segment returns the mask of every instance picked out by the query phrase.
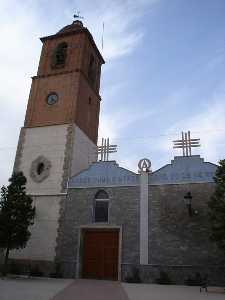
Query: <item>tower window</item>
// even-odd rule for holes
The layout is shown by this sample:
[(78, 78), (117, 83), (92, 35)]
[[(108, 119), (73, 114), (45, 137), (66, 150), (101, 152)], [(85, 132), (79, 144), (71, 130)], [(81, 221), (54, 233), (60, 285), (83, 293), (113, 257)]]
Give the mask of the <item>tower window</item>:
[(52, 63), (53, 64), (51, 64), (53, 68), (62, 67), (65, 65), (67, 54), (67, 50), (68, 46), (67, 43), (63, 42), (58, 45), (53, 54)]
[(89, 105), (91, 105), (92, 104), (92, 100), (90, 96), (88, 101)]
[(96, 223), (100, 222), (104, 223), (108, 222), (108, 218), (109, 212), (108, 214), (109, 208), (109, 201), (108, 194), (104, 191), (100, 191), (96, 194), (95, 198), (94, 209), (94, 220)]

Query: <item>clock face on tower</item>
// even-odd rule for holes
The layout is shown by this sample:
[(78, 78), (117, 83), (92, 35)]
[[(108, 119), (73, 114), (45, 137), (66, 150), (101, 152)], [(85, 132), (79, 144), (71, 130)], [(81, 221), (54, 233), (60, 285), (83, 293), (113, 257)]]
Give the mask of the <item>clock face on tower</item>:
[(47, 97), (47, 102), (49, 105), (53, 105), (58, 102), (58, 95), (55, 93), (50, 93)]

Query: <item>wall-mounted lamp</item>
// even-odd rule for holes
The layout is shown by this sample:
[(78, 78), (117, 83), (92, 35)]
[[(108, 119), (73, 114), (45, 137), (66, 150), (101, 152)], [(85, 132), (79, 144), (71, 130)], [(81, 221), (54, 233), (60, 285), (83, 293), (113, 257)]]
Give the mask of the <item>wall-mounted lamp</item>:
[(190, 217), (193, 215), (192, 202), (192, 197), (191, 192), (187, 192), (184, 196), (184, 201), (188, 209), (188, 213)]

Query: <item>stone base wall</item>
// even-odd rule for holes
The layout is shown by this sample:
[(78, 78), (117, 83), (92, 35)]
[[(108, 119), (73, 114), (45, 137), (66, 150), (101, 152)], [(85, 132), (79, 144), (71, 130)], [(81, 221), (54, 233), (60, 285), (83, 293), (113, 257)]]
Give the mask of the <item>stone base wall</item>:
[[(22, 275), (30, 275), (32, 276), (32, 273), (39, 272), (41, 273), (40, 276), (48, 277), (65, 278), (76, 278), (76, 262), (73, 263), (65, 261), (63, 262), (57, 262), (49, 261), (37, 260), (15, 259), (9, 259), (8, 264), (8, 272), (9, 274)], [(0, 271), (2, 268), (3, 264), (0, 263)], [(38, 276), (38, 274), (34, 274), (33, 276)]]
[(3, 249), (0, 249), (0, 264), (2, 264), (4, 260), (4, 253)]
[(55, 272), (56, 274), (56, 266), (55, 262), (49, 261), (37, 260), (17, 259), (9, 259), (8, 264), (8, 272), (12, 274), (21, 275), (29, 275), (38, 276), (38, 272), (39, 273), (41, 274), (39, 276), (51, 277)]
[[(202, 277), (206, 274), (208, 274), (209, 285), (214, 286), (225, 286), (225, 267), (221, 266), (178, 266), (156, 265), (145, 265), (125, 264), (121, 264), (121, 281), (126, 281), (133, 276), (135, 269), (137, 270), (140, 277), (142, 283), (157, 283), (157, 280), (160, 276), (160, 272), (162, 271), (167, 273), (173, 284), (184, 285), (188, 284), (187, 280), (194, 277), (196, 273), (200, 273)], [(42, 274), (42, 276), (50, 277), (54, 277), (55, 274), (56, 277), (71, 278), (77, 278), (77, 266), (75, 261), (72, 265), (70, 261), (59, 262), (58, 268), (56, 262), (47, 261), (35, 260), (9, 259), (9, 270), (14, 269), (19, 270), (21, 274), (29, 275), (31, 270), (39, 270)]]
[[(157, 280), (160, 276), (160, 272), (162, 271), (167, 273), (173, 284), (184, 285), (188, 285), (188, 278), (195, 278), (196, 273), (200, 273), (203, 278), (205, 274), (208, 274), (209, 285), (214, 286), (225, 286), (225, 267), (216, 265), (212, 266), (178, 266), (156, 265), (145, 265), (125, 264), (121, 264), (121, 281), (127, 282), (128, 278), (132, 278), (135, 269), (139, 269), (138, 270), (139, 275), (142, 283), (157, 283)], [(61, 265), (62, 274), (63, 278), (77, 278), (76, 269), (76, 262), (73, 263), (64, 261)]]
[(137, 265), (125, 264), (122, 265), (121, 280), (123, 281), (127, 281), (127, 279), (133, 275), (134, 269), (138, 269), (140, 278), (143, 283), (157, 283), (157, 280), (160, 276), (160, 272), (162, 271), (167, 273), (173, 284), (188, 285), (187, 278), (194, 278), (196, 273), (200, 273), (203, 278), (205, 274), (208, 274), (209, 285), (216, 286), (225, 286), (225, 267), (216, 265), (212, 266), (178, 266), (156, 265)]
[(61, 261), (62, 272), (63, 278), (77, 278), (77, 266), (76, 262), (67, 261), (63, 261), (62, 263)]

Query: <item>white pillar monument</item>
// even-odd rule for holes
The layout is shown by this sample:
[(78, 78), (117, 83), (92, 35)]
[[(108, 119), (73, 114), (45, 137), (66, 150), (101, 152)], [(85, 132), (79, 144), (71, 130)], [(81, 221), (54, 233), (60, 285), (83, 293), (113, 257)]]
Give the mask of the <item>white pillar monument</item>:
[(145, 265), (143, 264), (148, 264), (148, 231), (148, 217), (148, 185), (148, 180), (150, 169), (151, 164), (149, 160), (145, 158), (145, 159), (140, 160), (138, 165), (139, 169), (140, 177), (140, 264)]

